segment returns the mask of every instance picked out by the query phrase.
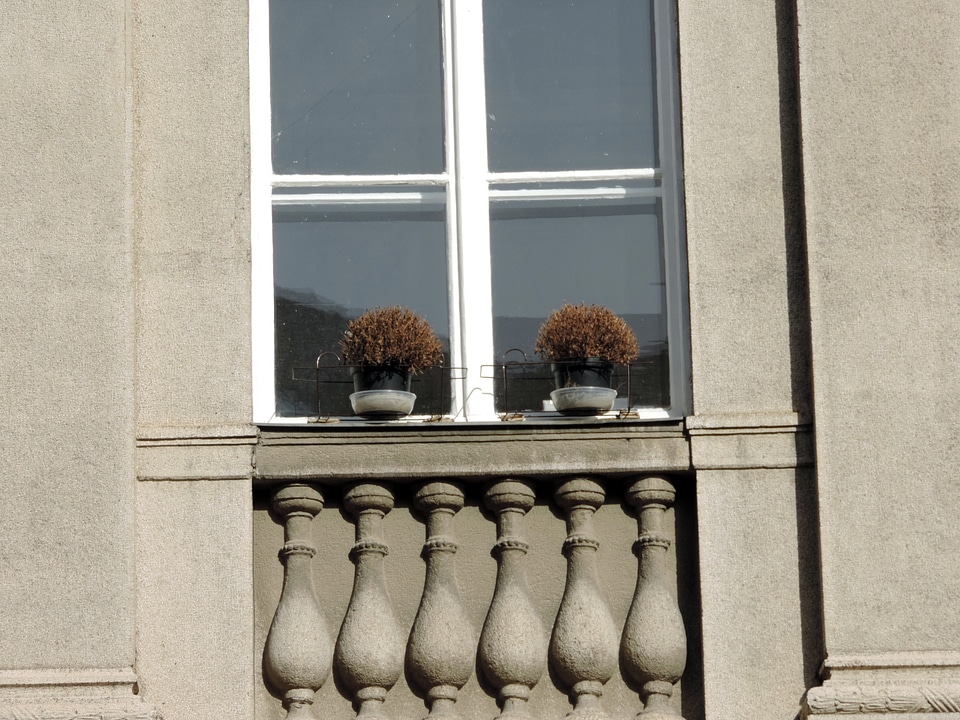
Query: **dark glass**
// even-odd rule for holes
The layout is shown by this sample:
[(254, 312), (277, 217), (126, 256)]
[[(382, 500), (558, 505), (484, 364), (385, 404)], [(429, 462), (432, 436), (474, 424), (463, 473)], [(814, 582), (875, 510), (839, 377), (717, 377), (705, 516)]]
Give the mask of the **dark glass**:
[[(316, 360), (324, 352), (340, 354), (339, 341), (349, 321), (373, 306), (403, 305), (426, 318), (444, 345), (445, 355), (449, 355), (445, 223), (444, 210), (414, 206), (325, 207), (281, 206), (274, 208), (275, 349), (277, 415), (282, 417), (315, 416), (320, 412), (325, 415), (352, 415), (348, 398), (354, 387), (349, 369), (337, 367), (337, 356), (324, 356), (318, 384)], [(449, 391), (437, 370), (414, 377), (412, 391), (418, 395), (415, 413), (449, 413)], [(448, 401), (440, 407), (441, 395)]]
[[(507, 368), (506, 387), (501, 375), (496, 382), (497, 410), (515, 412), (540, 410), (554, 388), (550, 366), (535, 355), (534, 346), (540, 326), (549, 314), (565, 303), (602, 304), (622, 316), (638, 337), (640, 356), (632, 371), (630, 404), (634, 407), (669, 407), (669, 374), (661, 211), (659, 199), (645, 199), (585, 200), (555, 208), (539, 200), (494, 202), (491, 207), (491, 240), (495, 351), (498, 361), (519, 363)], [(618, 368), (613, 381), (625, 396), (627, 380), (624, 368)]]
[(355, 174), (443, 172), (443, 125), (440, 9), (437, 0), (270, 0), (272, 137), (274, 171), (280, 174)]
[(657, 115), (652, 10), (652, 0), (484, 0), (485, 65), (489, 168), (493, 171), (600, 169), (657, 166)]

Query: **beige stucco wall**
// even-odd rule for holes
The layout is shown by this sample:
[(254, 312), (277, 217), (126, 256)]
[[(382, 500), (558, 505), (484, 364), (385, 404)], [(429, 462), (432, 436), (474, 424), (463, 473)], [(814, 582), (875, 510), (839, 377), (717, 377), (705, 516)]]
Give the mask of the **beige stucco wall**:
[(134, 103), (133, 163), (137, 273), (137, 419), (139, 495), (138, 500), (138, 670), (142, 698), (172, 720), (222, 715), (252, 717), (253, 677), (251, 550), (251, 468), (250, 281), (247, 1), (220, 3), (133, 0), (129, 3)]
[(0, 508), (0, 669), (128, 669), (134, 662), (134, 605), (133, 544), (134, 470), (133, 425), (134, 370), (133, 243), (130, 228), (129, 140), (123, 3), (111, 0), (49, 4), (12, 0), (3, 5), (4, 30), (0, 38), (0, 264), (4, 278), (0, 285), (0, 455), (5, 473)]
[(680, 61), (683, 146), (695, 414), (807, 411), (809, 382), (804, 347), (804, 285), (792, 269), (802, 257), (802, 231), (797, 205), (800, 191), (797, 172), (795, 82), (791, 78), (790, 18), (786, 2), (680, 0), (679, 5)]
[(137, 265), (137, 420), (143, 436), (154, 426), (184, 428), (249, 422), (251, 415), (250, 334), (249, 126), (247, 56), (247, 1), (225, 3), (145, 1), (131, 2), (132, 52), (135, 106), (134, 159)]
[(960, 617), (946, 599), (960, 595), (960, 538), (954, 521), (960, 509), (955, 428), (960, 409), (957, 369), (960, 353), (960, 90), (960, 5), (950, 1), (876, 2), (868, 12), (854, 5), (817, 0), (800, 0), (799, 11), (804, 162), (815, 385), (815, 407), (827, 655), (960, 650)]
[[(792, 2), (678, 0), (695, 416), (668, 438), (647, 438), (609, 459), (612, 470), (692, 468), (678, 535), (682, 604), (703, 662), (684, 679), (682, 708), (688, 717), (795, 717), (824, 657), (829, 671), (875, 685), (896, 677), (914, 684), (960, 677), (959, 537), (952, 526), (960, 508), (952, 451), (960, 402), (956, 376), (960, 330), (960, 41), (960, 8), (950, 0), (905, 3), (802, 0)], [(0, 267), (6, 279), (0, 286), (0, 445), (6, 480), (0, 510), (0, 717), (63, 717), (68, 710), (142, 719), (158, 708), (170, 720), (279, 714), (257, 676), (263, 636), (279, 590), (279, 525), (252, 504), (256, 429), (250, 426), (249, 241), (247, 4), (128, 0), (41, 4), (7, 0), (0, 46)], [(349, 596), (351, 526), (331, 507), (318, 520), (320, 595), (334, 629)], [(422, 579), (422, 527), (402, 507), (389, 516), (390, 577), (402, 623), (412, 620)], [(472, 504), (463, 512), (461, 573), (470, 616), (478, 628), (493, 586), (492, 525)], [(614, 503), (601, 510), (605, 589), (618, 622), (625, 614), (634, 582), (633, 522)], [(531, 572), (546, 623), (552, 618), (562, 585), (562, 523), (542, 504), (531, 517)], [(545, 715), (561, 715), (568, 705), (545, 677), (535, 696)], [(467, 714), (492, 717), (495, 705), (474, 681), (465, 691)], [(637, 698), (614, 680), (606, 706), (624, 717), (637, 709)], [(423, 705), (401, 686), (389, 700), (401, 716), (419, 716)], [(561, 438), (548, 450), (552, 470), (577, 465)], [(332, 683), (322, 691), (332, 715), (349, 716)], [(313, 474), (329, 450), (309, 454)]]
[(805, 289), (803, 255), (795, 53), (790, 2), (679, 1), (680, 59), (694, 409), (695, 416), (688, 423), (697, 484), (705, 707), (707, 717), (793, 718), (802, 706), (805, 690), (814, 682), (821, 655), (815, 531), (812, 527), (816, 501), (808, 466), (812, 461), (808, 436), (810, 393)]

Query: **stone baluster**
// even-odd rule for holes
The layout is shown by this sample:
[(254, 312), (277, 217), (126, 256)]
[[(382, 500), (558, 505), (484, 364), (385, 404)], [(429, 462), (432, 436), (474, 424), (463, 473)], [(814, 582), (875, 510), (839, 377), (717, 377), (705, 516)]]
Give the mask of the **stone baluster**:
[(454, 516), (464, 505), (464, 494), (461, 486), (448, 482), (431, 482), (420, 487), (414, 498), (415, 507), (426, 517), (426, 540), (422, 553), (426, 563), (424, 587), (418, 611), (412, 627), (407, 647), (406, 661), (408, 676), (415, 688), (424, 696), (430, 709), (429, 717), (456, 716), (455, 704), (458, 692), (471, 676), (475, 649), (474, 634), (461, 602), (455, 572), (455, 556), (457, 549), (453, 528)]
[(622, 635), (620, 650), (621, 668), (628, 683), (638, 690), (645, 707), (637, 717), (643, 720), (675, 719), (679, 717), (670, 704), (670, 697), (684, 670), (686, 658), (686, 636), (683, 622), (671, 584), (666, 561), (671, 541), (663, 532), (662, 523), (665, 512), (675, 501), (675, 487), (662, 477), (645, 477), (632, 484), (627, 494), (628, 501), (637, 511), (639, 533), (633, 549), (638, 558), (638, 575), (635, 593)]
[(480, 637), (479, 650), (479, 663), (486, 679), (498, 691), (498, 699), (502, 706), (501, 719), (531, 717), (525, 706), (532, 688), (540, 679), (546, 664), (546, 636), (528, 587), (521, 563), (529, 548), (523, 533), (523, 516), (534, 506), (535, 494), (529, 482), (507, 480), (495, 483), (485, 492), (485, 503), (496, 514), (498, 539), (493, 551), (499, 563), (494, 593)]
[(592, 479), (580, 477), (569, 480), (560, 485), (555, 494), (556, 502), (566, 513), (567, 536), (562, 547), (567, 560), (566, 584), (554, 625), (549, 650), (550, 665), (557, 679), (570, 694), (574, 707), (568, 718), (579, 720), (600, 720), (607, 717), (600, 703), (603, 687), (615, 671), (617, 660), (617, 631), (600, 588), (596, 557), (599, 545), (593, 525), (593, 515), (605, 499), (604, 487)]
[(337, 641), (334, 656), (334, 670), (339, 685), (349, 693), (358, 712), (358, 718), (384, 717), (381, 706), (403, 669), (404, 640), (386, 584), (383, 559), (389, 551), (383, 536), (383, 517), (395, 506), (392, 492), (382, 484), (362, 483), (349, 488), (343, 498), (343, 508), (355, 522), (355, 543), (349, 555), (355, 566), (353, 590)]
[(290, 720), (298, 720), (314, 717), (310, 709), (316, 692), (327, 679), (331, 666), (331, 641), (314, 589), (311, 573), (311, 560), (317, 549), (310, 543), (312, 520), (323, 507), (323, 496), (316, 488), (303, 484), (291, 484), (281, 488), (273, 495), (272, 508), (283, 520), (285, 528), (285, 542), (279, 554), (284, 566), (284, 578), (280, 600), (268, 634), (264, 649), (263, 668), (266, 681), (280, 693)]

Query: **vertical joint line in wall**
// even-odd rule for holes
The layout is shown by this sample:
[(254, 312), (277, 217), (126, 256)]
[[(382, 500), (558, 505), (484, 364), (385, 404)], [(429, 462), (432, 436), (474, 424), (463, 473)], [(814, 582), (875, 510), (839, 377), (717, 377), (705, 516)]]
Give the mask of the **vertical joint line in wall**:
[[(134, 37), (134, 17), (133, 0), (123, 0), (123, 21), (124, 75), (123, 79), (124, 107), (124, 220), (125, 245), (128, 253), (129, 305), (132, 309), (132, 319), (129, 329), (129, 361), (132, 365), (133, 392), (132, 426), (129, 430), (134, 456), (134, 469), (138, 451), (134, 440), (138, 421), (136, 396), (138, 385), (137, 350), (137, 334), (139, 325), (138, 284), (139, 279), (136, 228), (135, 185), (135, 138)], [(133, 575), (135, 580), (133, 595), (133, 616), (134, 622), (132, 656), (132, 667), (134, 674), (138, 675), (139, 623), (139, 603), (136, 577), (139, 571), (139, 533), (134, 520), (133, 537)], [(133, 507), (136, 508), (139, 489), (135, 475), (131, 480), (133, 484)], [(141, 694), (138, 676), (133, 683), (134, 694)]]

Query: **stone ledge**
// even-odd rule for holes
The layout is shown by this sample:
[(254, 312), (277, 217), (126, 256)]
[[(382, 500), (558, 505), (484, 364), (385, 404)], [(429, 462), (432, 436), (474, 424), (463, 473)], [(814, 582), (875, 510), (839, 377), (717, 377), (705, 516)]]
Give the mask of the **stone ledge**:
[[(883, 669), (913, 669), (928, 670), (934, 668), (950, 668), (960, 671), (960, 652), (948, 651), (904, 651), (888, 653), (862, 653), (831, 654), (823, 663), (821, 674), (831, 674), (835, 672)], [(960, 680), (960, 674), (955, 676)]]
[(90, 669), (40, 669), (0, 670), (0, 704), (12, 698), (24, 699), (35, 698), (47, 698), (56, 693), (76, 697), (112, 698), (121, 700), (133, 697), (137, 677), (132, 668)]
[(609, 424), (572, 427), (542, 426), (469, 427), (448, 425), (427, 427), (329, 429), (261, 429), (261, 440), (255, 451), (255, 481), (262, 484), (300, 479), (336, 483), (364, 479), (414, 480), (432, 478), (488, 479), (515, 476), (543, 478), (574, 474), (621, 475), (648, 472), (684, 472), (690, 469), (689, 446), (678, 422), (653, 425)]
[(139, 446), (162, 444), (182, 445), (233, 444), (252, 444), (256, 442), (258, 434), (258, 430), (256, 426), (249, 424), (219, 424), (217, 425), (182, 426), (138, 426), (137, 431), (137, 442)]
[(803, 423), (796, 412), (769, 413), (715, 414), (691, 416), (686, 419), (685, 426), (690, 439), (692, 464), (697, 470), (724, 469), (762, 469), (808, 467), (814, 464), (814, 444), (811, 426)]
[(161, 717), (159, 712), (136, 695), (137, 676), (131, 668), (104, 669), (92, 668), (88, 669), (44, 669), (0, 670), (0, 720), (157, 720)]
[(810, 424), (807, 419), (794, 412), (779, 412), (733, 413), (722, 413), (702, 414), (690, 416), (685, 419), (685, 426), (689, 435), (718, 434), (732, 433), (736, 434), (782, 432), (793, 432)]
[(142, 481), (149, 480), (226, 480), (249, 479), (253, 471), (253, 443), (229, 444), (184, 445), (138, 445), (136, 453), (137, 479)]

